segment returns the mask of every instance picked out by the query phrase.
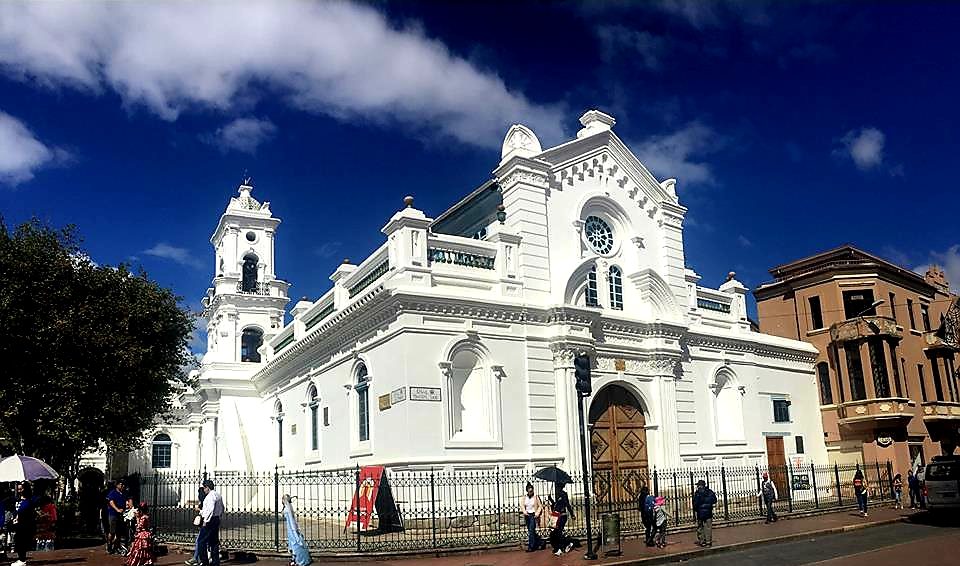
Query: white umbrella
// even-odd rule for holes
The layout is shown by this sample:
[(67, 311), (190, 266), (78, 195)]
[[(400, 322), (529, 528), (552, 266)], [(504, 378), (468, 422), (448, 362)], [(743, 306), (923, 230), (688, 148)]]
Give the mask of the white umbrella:
[(39, 479), (56, 479), (60, 476), (56, 471), (44, 462), (38, 459), (26, 456), (15, 455), (6, 458), (0, 461), (0, 482), (23, 481), (33, 481)]

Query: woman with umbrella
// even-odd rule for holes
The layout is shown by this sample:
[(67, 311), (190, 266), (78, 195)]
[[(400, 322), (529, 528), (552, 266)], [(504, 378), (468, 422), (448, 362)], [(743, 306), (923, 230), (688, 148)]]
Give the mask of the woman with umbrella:
[(564, 535), (564, 528), (568, 518), (568, 511), (570, 519), (574, 519), (573, 509), (569, 501), (568, 495), (564, 489), (565, 484), (561, 483), (555, 484), (556, 492), (556, 498), (551, 507), (551, 522), (552, 530), (550, 534), (550, 542), (555, 555), (560, 556), (562, 553), (571, 551), (575, 545), (574, 540)]

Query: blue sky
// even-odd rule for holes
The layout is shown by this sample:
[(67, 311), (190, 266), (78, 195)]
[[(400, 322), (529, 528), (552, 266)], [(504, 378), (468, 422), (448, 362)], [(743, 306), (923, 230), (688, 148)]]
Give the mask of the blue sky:
[(55, 225), (77, 224), (89, 253), (99, 263), (133, 262), (197, 308), (213, 270), (209, 236), (246, 168), (256, 178), (256, 194), (282, 218), (277, 247), (278, 274), (293, 283), (291, 297), (317, 297), (330, 286), (328, 276), (344, 256), (359, 261), (383, 241), (379, 230), (408, 193), (433, 216), (489, 177), (507, 126), (518, 121), (533, 128), (547, 147), (575, 134), (582, 111), (596, 107), (617, 117), (616, 131), (659, 178), (676, 177), (682, 202), (690, 209), (685, 234), (688, 264), (714, 286), (732, 269), (751, 288), (767, 279), (768, 268), (848, 241), (913, 269), (935, 262), (945, 265), (954, 287), (960, 284), (960, 235), (956, 232), (955, 166), (960, 128), (960, 65), (954, 37), (960, 7), (947, 4), (662, 1), (639, 3), (328, 3), (80, 4), (0, 3), (0, 211), (9, 225), (36, 216)]

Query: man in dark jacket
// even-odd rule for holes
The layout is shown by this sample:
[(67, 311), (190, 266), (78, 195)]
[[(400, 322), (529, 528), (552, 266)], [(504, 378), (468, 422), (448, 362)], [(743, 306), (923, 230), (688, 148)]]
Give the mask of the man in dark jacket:
[(699, 546), (708, 547), (712, 546), (712, 525), (713, 507), (717, 502), (716, 494), (706, 486), (704, 479), (697, 482), (697, 488), (693, 498), (693, 507), (697, 524), (697, 543)]
[(647, 486), (643, 484), (638, 497), (638, 504), (640, 508), (641, 520), (645, 530), (645, 543), (647, 547), (654, 547), (654, 539), (655, 523), (653, 513), (655, 496), (651, 495)]

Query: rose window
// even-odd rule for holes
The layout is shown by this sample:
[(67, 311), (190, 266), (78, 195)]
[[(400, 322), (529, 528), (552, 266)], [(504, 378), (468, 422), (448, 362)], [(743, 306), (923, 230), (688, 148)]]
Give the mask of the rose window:
[(614, 243), (613, 232), (611, 228), (605, 221), (598, 217), (594, 216), (588, 216), (584, 224), (585, 237), (593, 251), (602, 255), (609, 254), (613, 248)]

